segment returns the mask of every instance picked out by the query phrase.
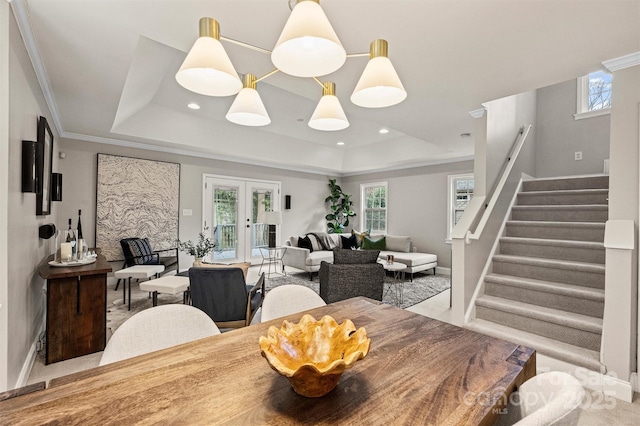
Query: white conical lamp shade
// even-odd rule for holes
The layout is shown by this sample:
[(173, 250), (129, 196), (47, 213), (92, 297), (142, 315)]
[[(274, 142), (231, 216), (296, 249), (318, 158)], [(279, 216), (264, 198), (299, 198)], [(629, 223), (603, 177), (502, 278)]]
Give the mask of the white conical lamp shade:
[(311, 118), (308, 123), (309, 127), (317, 130), (328, 131), (335, 131), (344, 129), (348, 127), (349, 123), (338, 99), (335, 95), (324, 95), (320, 100)]
[[(193, 92), (210, 96), (229, 96), (238, 93), (242, 88), (242, 84), (224, 48), (218, 39), (210, 35), (203, 35), (203, 25), (208, 24), (213, 21), (217, 27), (217, 22), (209, 18), (201, 18), (201, 36), (197, 39), (175, 77), (180, 85)], [(202, 20), (210, 20), (203, 24)]]
[(238, 93), (226, 116), (226, 119), (236, 124), (248, 126), (263, 126), (272, 123), (269, 116), (257, 90), (245, 87)]
[(401, 102), (407, 97), (407, 93), (402, 84), (391, 62), (387, 56), (387, 42), (383, 40), (375, 40), (371, 46), (371, 58), (367, 64), (351, 96), (351, 101), (355, 104), (359, 106), (371, 108), (378, 108), (391, 106)]
[(311, 0), (299, 1), (293, 9), (287, 22), (272, 52), (271, 57), (273, 64), (281, 71), (287, 74), (300, 77), (307, 77), (322, 76), (333, 72), (340, 68), (346, 60), (346, 52), (321, 7), (316, 1)]

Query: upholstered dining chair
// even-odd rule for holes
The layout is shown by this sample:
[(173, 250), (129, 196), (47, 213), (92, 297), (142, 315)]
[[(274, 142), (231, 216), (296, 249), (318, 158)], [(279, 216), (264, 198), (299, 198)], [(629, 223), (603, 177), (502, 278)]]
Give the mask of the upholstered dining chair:
[(509, 403), (506, 414), (499, 416), (495, 425), (502, 426), (508, 425), (527, 426), (547, 425), (562, 426), (577, 425), (581, 411), (580, 406), (584, 397), (585, 392), (583, 387), (577, 379), (568, 373), (552, 371), (537, 375), (523, 383), (519, 388), (515, 396), (509, 398)]
[(246, 285), (243, 270), (239, 267), (218, 268), (192, 267), (189, 271), (191, 304), (203, 311), (213, 319), (220, 328), (241, 328), (249, 325), (256, 312), (262, 305), (265, 292), (265, 274), (261, 274), (255, 285)]
[[(133, 238), (125, 238), (120, 240), (120, 244), (125, 258), (123, 268), (130, 267), (136, 265), (163, 265), (166, 269), (159, 275), (163, 275), (172, 270), (179, 271), (178, 254), (178, 248), (173, 248), (153, 251), (148, 238), (141, 238), (135, 237)], [(121, 279), (118, 279), (115, 290), (117, 290)]]
[(169, 304), (146, 309), (134, 315), (123, 323), (114, 333), (108, 342), (101, 358), (99, 365), (104, 365), (125, 359), (174, 346), (191, 341), (219, 334), (220, 331), (214, 322), (203, 312), (189, 305), (177, 304)]
[(282, 285), (272, 289), (266, 294), (262, 305), (261, 316), (261, 321), (263, 322), (322, 306), (327, 305), (324, 301), (316, 292), (309, 288), (301, 285)]

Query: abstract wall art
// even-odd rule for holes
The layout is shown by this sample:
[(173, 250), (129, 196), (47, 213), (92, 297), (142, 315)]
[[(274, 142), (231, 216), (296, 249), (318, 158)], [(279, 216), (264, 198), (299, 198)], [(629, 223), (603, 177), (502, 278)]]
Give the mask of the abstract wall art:
[(180, 173), (180, 164), (104, 154), (99, 153), (97, 158), (96, 235), (96, 246), (101, 248), (108, 261), (124, 260), (119, 241), (123, 238), (132, 237), (149, 238), (152, 249), (157, 250), (175, 247), (178, 236)]

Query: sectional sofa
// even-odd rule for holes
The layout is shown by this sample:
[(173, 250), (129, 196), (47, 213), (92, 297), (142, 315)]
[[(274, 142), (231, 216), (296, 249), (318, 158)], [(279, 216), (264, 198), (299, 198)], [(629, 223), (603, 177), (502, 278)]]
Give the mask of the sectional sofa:
[[(403, 263), (408, 266), (405, 271), (413, 279), (414, 273), (432, 269), (435, 275), (437, 263), (437, 256), (433, 254), (413, 252), (411, 248), (411, 240), (409, 236), (378, 235), (358, 238), (356, 233), (331, 234), (317, 233), (308, 233), (304, 237), (292, 236), (284, 243), (287, 248), (282, 260), (284, 266), (288, 266), (309, 272), (310, 279), (313, 279), (313, 273), (318, 272), (322, 261), (333, 263), (333, 254), (331, 250), (335, 247), (348, 248), (354, 248), (354, 237), (359, 249), (367, 249), (367, 243), (380, 250), (379, 258), (386, 260), (388, 255), (393, 255), (395, 262)], [(310, 241), (312, 247), (308, 247)], [(366, 243), (363, 238), (367, 238)]]

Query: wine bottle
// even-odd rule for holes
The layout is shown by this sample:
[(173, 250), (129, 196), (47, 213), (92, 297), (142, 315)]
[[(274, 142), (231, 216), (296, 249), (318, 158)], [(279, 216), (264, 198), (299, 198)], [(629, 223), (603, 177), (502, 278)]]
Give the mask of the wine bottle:
[(81, 240), (82, 239), (83, 239), (82, 229), (81, 220), (81, 210), (78, 211), (78, 215), (77, 234), (77, 238)]
[(69, 218), (69, 226), (67, 238), (67, 242), (71, 242), (72, 254), (72, 259), (77, 259), (77, 247), (76, 242), (77, 242), (75, 234), (71, 227), (72, 218)]

